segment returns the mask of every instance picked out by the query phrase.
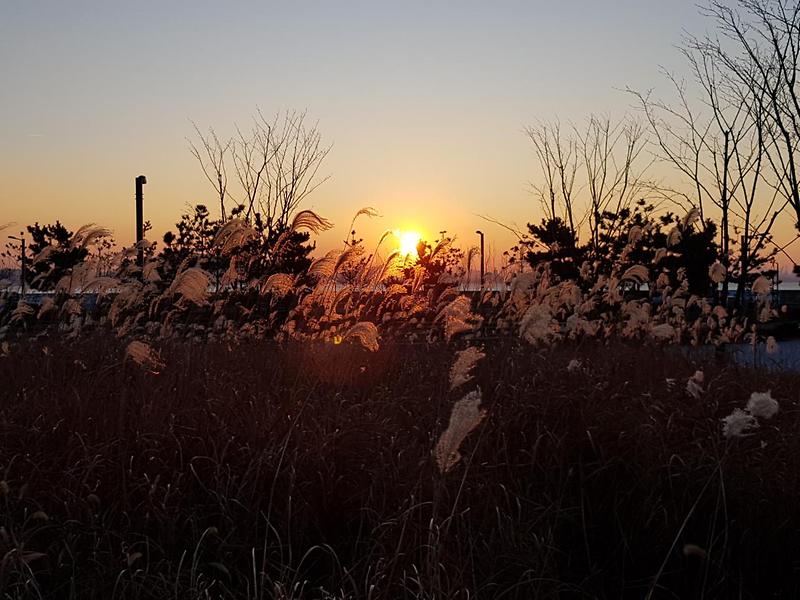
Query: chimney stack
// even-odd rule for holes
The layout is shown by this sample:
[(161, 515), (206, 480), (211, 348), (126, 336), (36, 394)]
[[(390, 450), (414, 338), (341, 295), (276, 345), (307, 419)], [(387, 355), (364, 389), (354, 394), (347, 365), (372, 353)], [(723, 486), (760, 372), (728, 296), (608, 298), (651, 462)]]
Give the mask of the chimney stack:
[(146, 184), (146, 177), (143, 175), (138, 175), (135, 180), (136, 220), (136, 241), (138, 248), (137, 259), (137, 263), (140, 269), (143, 268), (144, 258), (144, 251), (143, 247), (139, 246), (144, 238), (143, 202), (143, 185)]

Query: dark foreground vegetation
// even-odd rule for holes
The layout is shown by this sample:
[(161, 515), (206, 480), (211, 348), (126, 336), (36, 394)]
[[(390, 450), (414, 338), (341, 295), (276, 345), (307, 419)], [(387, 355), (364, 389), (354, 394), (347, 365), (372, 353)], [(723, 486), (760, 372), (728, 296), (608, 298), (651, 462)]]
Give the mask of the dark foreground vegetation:
[[(510, 342), (488, 347), (475, 375), (488, 416), (462, 445), (462, 461), (443, 475), (430, 454), (459, 394), (447, 390), (453, 349), (387, 343), (375, 354), (344, 344), (167, 345), (161, 349), (166, 366), (156, 374), (124, 358), (122, 343), (100, 335), (71, 343), (61, 340), (20, 346), (0, 361), (0, 592), (3, 598), (642, 598), (737, 598), (798, 597), (799, 454), (796, 375), (766, 376), (719, 363), (705, 365), (705, 393), (696, 399), (683, 386), (698, 366), (679, 353), (640, 346), (564, 345), (544, 351)], [(781, 405), (779, 415), (744, 437), (722, 437), (720, 419), (744, 403), (752, 391), (769, 389)]]

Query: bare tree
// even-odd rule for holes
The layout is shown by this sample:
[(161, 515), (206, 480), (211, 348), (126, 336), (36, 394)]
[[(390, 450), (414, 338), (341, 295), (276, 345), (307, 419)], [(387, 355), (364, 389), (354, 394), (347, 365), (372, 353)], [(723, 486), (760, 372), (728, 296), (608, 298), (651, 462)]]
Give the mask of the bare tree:
[(644, 147), (644, 127), (628, 117), (612, 123), (611, 118), (591, 115), (584, 129), (573, 126), (565, 133), (558, 123), (541, 123), (525, 130), (531, 141), (540, 167), (543, 184), (532, 186), (541, 203), (546, 219), (563, 219), (577, 243), (582, 225), (588, 221), (590, 232), (589, 246), (596, 254), (600, 244), (600, 228), (603, 221), (612, 228), (622, 223), (611, 223), (605, 218), (612, 213), (616, 215), (640, 198), (647, 188), (643, 177), (648, 165), (642, 163), (641, 157)]
[(228, 183), (226, 160), (232, 145), (232, 140), (221, 141), (214, 130), (210, 128), (208, 134), (204, 135), (193, 121), (192, 123), (199, 141), (199, 145), (188, 139), (191, 153), (197, 159), (206, 178), (218, 194), (220, 206), (220, 219), (224, 222), (226, 218), (225, 200), (228, 195), (227, 189)]
[(324, 146), (316, 122), (311, 126), (306, 126), (306, 113), (288, 112), (269, 120), (259, 111), (249, 136), (245, 136), (241, 131), (234, 142), (233, 151), (234, 166), (245, 195), (246, 217), (251, 218), (257, 209), (270, 230), (281, 230), (285, 228), (298, 205), (328, 178), (317, 179), (319, 169), (331, 146)]
[(269, 164), (274, 159), (275, 145), (273, 138), (275, 134), (273, 126), (259, 113), (250, 131), (245, 133), (237, 126), (237, 136), (233, 138), (231, 152), (235, 172), (243, 194), (242, 203), (245, 208), (245, 216), (249, 221), (258, 209), (258, 202), (261, 195), (270, 195), (272, 191), (264, 188), (269, 186), (271, 182), (267, 175)]
[[(748, 274), (756, 256), (764, 250), (774, 224), (787, 202), (781, 203), (775, 188), (769, 189), (764, 194), (765, 166), (770, 147), (769, 129), (762, 106), (762, 90), (745, 85), (740, 80), (730, 77), (724, 64), (708, 39), (689, 38), (682, 49), (699, 90), (699, 108), (690, 100), (685, 83), (666, 73), (678, 99), (674, 105), (652, 99), (651, 95), (633, 91), (641, 106), (653, 135), (656, 156), (674, 167), (687, 181), (692, 189), (692, 193), (676, 191), (699, 208), (703, 220), (709, 217), (711, 208), (720, 221), (720, 260), (729, 270), (736, 240), (731, 234), (740, 235), (738, 260), (739, 280), (737, 303), (741, 301)], [(727, 298), (728, 282), (728, 277), (723, 282), (723, 297)]]
[(722, 35), (722, 39), (707, 37), (701, 41), (703, 51), (714, 58), (726, 71), (726, 76), (748, 90), (764, 121), (766, 156), (769, 163), (768, 182), (787, 202), (794, 209), (796, 226), (800, 228), (800, 96), (797, 79), (800, 54), (800, 3), (789, 0), (736, 0), (731, 7), (731, 2), (712, 0), (706, 10), (706, 14), (713, 19)]
[[(644, 129), (640, 123), (628, 118), (612, 123), (611, 118), (592, 115), (589, 119), (585, 131), (575, 130), (582, 159), (588, 197), (587, 216), (589, 224), (591, 249), (596, 253), (600, 245), (600, 228), (605, 215), (610, 214), (619, 215), (622, 210), (629, 207), (644, 194), (648, 187), (642, 175), (650, 165), (640, 165), (640, 160), (645, 144)], [(611, 225), (613, 235), (615, 226), (622, 225), (621, 219)]]
[(573, 236), (577, 240), (578, 230), (576, 223), (574, 201), (574, 186), (579, 160), (577, 141), (574, 137), (562, 135), (560, 122), (543, 123), (527, 128), (526, 132), (532, 143), (544, 178), (544, 185), (532, 187), (539, 197), (547, 219), (562, 218), (568, 225)]
[[(295, 211), (303, 200), (329, 177), (318, 178), (318, 172), (331, 147), (322, 144), (322, 138), (316, 123), (307, 126), (305, 113), (288, 111), (267, 119), (259, 110), (248, 131), (236, 126), (236, 135), (229, 140), (220, 140), (212, 129), (206, 137), (195, 127), (200, 143), (190, 143), (192, 153), (200, 164), (206, 177), (218, 193), (223, 220), (225, 217), (225, 200), (228, 198), (243, 205), (242, 214), (250, 223), (258, 219), (269, 232), (282, 231), (287, 228)], [(236, 193), (231, 193), (227, 174), (230, 163), (235, 174)]]

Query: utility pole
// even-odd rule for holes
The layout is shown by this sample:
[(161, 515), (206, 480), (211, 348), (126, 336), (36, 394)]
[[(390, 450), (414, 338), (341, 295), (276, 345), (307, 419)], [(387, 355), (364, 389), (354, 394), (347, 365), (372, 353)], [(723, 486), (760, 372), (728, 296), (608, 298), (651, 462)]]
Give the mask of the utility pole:
[(480, 230), (476, 230), (476, 232), (480, 237), (480, 279), (481, 291), (483, 291), (485, 279), (485, 272), (484, 249), (484, 233)]
[(25, 291), (26, 260), (26, 243), (23, 232), (20, 232), (20, 237), (12, 236), (7, 236), (11, 239), (20, 242), (20, 265), (21, 263), (20, 282), (21, 289), (20, 300), (24, 299)]
[(137, 263), (140, 269), (143, 269), (144, 259), (144, 249), (141, 244), (144, 238), (143, 202), (143, 185), (146, 184), (146, 176), (140, 175), (135, 178), (136, 222), (136, 241), (138, 249), (137, 259)]

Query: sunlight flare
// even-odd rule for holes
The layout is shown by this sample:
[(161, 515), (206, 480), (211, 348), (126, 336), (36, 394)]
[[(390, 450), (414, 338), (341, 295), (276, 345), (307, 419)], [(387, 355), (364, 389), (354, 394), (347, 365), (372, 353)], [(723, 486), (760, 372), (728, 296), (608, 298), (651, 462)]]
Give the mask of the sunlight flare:
[(398, 242), (398, 246), (397, 250), (402, 257), (413, 260), (419, 258), (417, 247), (422, 238), (422, 237), (417, 231), (404, 231), (396, 230), (394, 233)]

